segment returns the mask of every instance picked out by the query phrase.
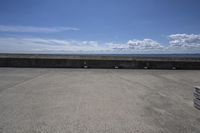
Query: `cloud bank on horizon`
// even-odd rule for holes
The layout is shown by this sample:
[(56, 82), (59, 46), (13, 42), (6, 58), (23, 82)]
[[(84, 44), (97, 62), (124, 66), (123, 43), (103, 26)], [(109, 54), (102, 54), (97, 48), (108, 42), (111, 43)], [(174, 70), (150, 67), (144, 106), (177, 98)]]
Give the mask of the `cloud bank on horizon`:
[[(157, 41), (152, 39), (146, 38), (142, 40), (137, 39), (129, 40), (124, 43), (119, 43), (107, 42), (101, 43), (97, 41), (91, 41), (67, 40), (47, 38), (31, 37), (0, 37), (0, 52), (5, 53), (95, 53), (99, 54), (100, 53), (116, 53), (114, 54), (121, 53), (127, 54), (142, 53), (160, 53), (158, 54), (165, 53), (200, 53), (200, 35), (190, 34), (173, 34), (166, 37), (169, 41), (168, 44), (162, 44)], [(21, 26), (4, 26), (0, 25), (0, 32), (32, 32), (43, 33), (60, 32), (72, 30), (79, 30), (78, 28), (62, 27), (51, 28), (45, 27), (37, 27), (27, 26), (29, 27)]]

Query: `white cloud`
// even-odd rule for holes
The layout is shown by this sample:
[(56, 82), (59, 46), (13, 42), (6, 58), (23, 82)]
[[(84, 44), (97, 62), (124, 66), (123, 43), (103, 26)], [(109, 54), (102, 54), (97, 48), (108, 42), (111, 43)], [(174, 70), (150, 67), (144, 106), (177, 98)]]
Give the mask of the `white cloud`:
[(160, 44), (155, 41), (149, 39), (128, 41), (127, 43), (111, 43), (113, 42), (107, 43), (100, 43), (96, 41), (86, 41), (66, 40), (52, 39), (32, 38), (0, 38), (0, 52), (37, 52), (43, 52), (62, 53), (79, 52), (83, 52), (88, 53), (86, 52), (101, 53), (128, 53), (132, 52), (134, 53), (141, 52), (147, 50), (156, 50), (161, 48)]
[(14, 52), (21, 53), (19, 52), (32, 53), (127, 53), (125, 54), (132, 53), (200, 53), (200, 35), (174, 34), (176, 35), (170, 35), (169, 38), (170, 40), (168, 45), (162, 45), (158, 42), (151, 39), (137, 40), (136, 39), (130, 40), (126, 43), (115, 43), (109, 42), (102, 43), (95, 41), (88, 41), (66, 40), (56, 39), (46, 38), (29, 38), (23, 37), (25, 38), (15, 37), (0, 37), (0, 52), (8, 53), (10, 52)]
[(50, 33), (57, 32), (70, 31), (74, 31), (79, 30), (78, 28), (68, 27), (42, 27), (26, 26), (12, 26), (0, 25), (0, 32), (20, 32), (24, 33), (22, 32), (27, 33)]
[(146, 39), (142, 40), (129, 40), (127, 44), (129, 45), (130, 49), (139, 50), (159, 50), (164, 48), (161, 44), (151, 39)]
[(192, 34), (191, 35), (185, 34), (174, 34), (169, 36), (170, 40), (170, 42), (169, 42), (171, 46), (186, 46), (190, 45), (188, 46), (200, 45), (200, 35), (196, 35)]
[(40, 52), (49, 53), (57, 53), (84, 52), (95, 52), (112, 51), (112, 47), (108, 47), (108, 45), (102, 45), (95, 41), (80, 41), (68, 40), (50, 39), (32, 38), (0, 38), (0, 52), (29, 52), (36, 53)]
[(173, 34), (169, 36), (170, 41), (169, 42), (170, 45), (168, 49), (170, 50), (171, 48), (173, 51), (188, 52), (200, 52), (200, 35), (190, 34), (191, 35), (185, 34)]
[(106, 47), (109, 47), (107, 48), (111, 49), (115, 51), (119, 51), (117, 52), (121, 51), (124, 51), (129, 50), (129, 45), (127, 44), (120, 43), (122, 44), (118, 43), (114, 43), (110, 42), (109, 43), (105, 43)]

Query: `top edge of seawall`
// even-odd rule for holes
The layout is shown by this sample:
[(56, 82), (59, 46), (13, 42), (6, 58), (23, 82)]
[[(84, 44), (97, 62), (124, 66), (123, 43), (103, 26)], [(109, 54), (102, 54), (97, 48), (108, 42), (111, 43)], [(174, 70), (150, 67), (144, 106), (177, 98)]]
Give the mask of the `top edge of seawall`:
[(103, 54), (105, 55), (99, 54), (20, 54), (0, 53), (0, 58), (14, 58), (33, 59), (59, 59), (78, 60), (114, 60), (133, 61), (171, 61), (177, 61), (196, 62), (200, 62), (200, 57), (185, 57), (174, 54), (173, 55), (169, 54), (169, 56), (166, 54), (145, 54), (125, 55), (121, 55)]

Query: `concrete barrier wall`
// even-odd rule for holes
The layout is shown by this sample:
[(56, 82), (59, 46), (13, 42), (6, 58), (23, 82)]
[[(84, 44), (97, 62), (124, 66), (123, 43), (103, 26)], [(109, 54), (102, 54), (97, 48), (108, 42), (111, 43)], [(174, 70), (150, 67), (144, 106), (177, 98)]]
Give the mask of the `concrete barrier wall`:
[(174, 59), (162, 58), (164, 59), (153, 58), (149, 59), (149, 58), (145, 59), (145, 57), (141, 58), (136, 58), (132, 59), (128, 58), (124, 58), (123, 60), (118, 60), (117, 57), (105, 59), (98, 59), (100, 58), (95, 59), (95, 57), (89, 58), (60, 58), (54, 58), (50, 57), (46, 58), (43, 58), (39, 56), (41, 58), (33, 57), (29, 58), (25, 56), (15, 57), (17, 56), (0, 56), (0, 67), (35, 67), (56, 68), (106, 68), (112, 68), (133, 69), (188, 69), (192, 70), (193, 69), (200, 70), (200, 60), (196, 59), (195, 60), (191, 59)]

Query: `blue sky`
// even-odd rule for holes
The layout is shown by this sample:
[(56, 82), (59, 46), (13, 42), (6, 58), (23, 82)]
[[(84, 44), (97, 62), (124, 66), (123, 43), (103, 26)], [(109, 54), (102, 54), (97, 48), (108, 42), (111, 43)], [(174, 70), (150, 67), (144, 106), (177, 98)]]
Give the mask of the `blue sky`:
[(160, 53), (164, 52), (168, 53), (200, 53), (200, 2), (199, 0), (0, 0), (0, 52), (72, 52), (96, 52), (101, 53), (105, 52), (126, 53), (143, 53), (147, 52)]

